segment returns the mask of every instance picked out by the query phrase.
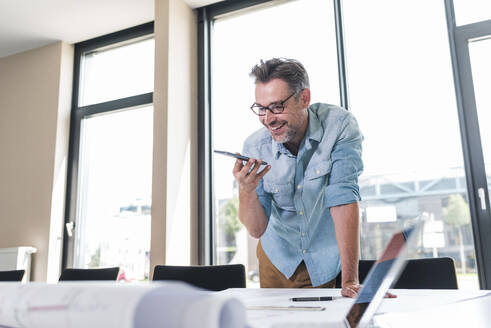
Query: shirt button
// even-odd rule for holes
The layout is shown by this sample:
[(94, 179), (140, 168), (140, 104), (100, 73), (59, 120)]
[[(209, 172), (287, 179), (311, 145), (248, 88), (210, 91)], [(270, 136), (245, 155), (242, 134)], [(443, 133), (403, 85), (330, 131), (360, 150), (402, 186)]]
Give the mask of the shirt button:
[(274, 192), (277, 193), (278, 191), (277, 187), (276, 189), (275, 187)]
[(306, 252), (308, 251), (304, 249), (302, 252), (304, 254), (308, 253)]
[(320, 174), (320, 170), (316, 170), (316, 174)]
[(301, 185), (299, 184), (297, 187), (298, 191), (299, 190), (301, 189)]
[(303, 211), (299, 211), (299, 215), (303, 215)]
[(301, 234), (302, 236), (306, 236), (304, 235), (307, 233), (303, 232)]

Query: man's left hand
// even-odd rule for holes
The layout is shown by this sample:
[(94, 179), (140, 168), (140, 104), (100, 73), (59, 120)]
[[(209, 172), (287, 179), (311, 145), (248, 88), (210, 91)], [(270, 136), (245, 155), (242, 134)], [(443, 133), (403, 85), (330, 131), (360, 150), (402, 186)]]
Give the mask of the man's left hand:
[(358, 296), (358, 292), (360, 291), (362, 286), (360, 284), (356, 283), (350, 283), (352, 282), (343, 284), (341, 292), (341, 295), (345, 297), (355, 298)]
[[(358, 297), (358, 294), (362, 287), (362, 285), (357, 283), (347, 283), (345, 284), (344, 284), (341, 291), (341, 295), (345, 297), (355, 298)], [(398, 296), (387, 291), (385, 298), (395, 298)]]

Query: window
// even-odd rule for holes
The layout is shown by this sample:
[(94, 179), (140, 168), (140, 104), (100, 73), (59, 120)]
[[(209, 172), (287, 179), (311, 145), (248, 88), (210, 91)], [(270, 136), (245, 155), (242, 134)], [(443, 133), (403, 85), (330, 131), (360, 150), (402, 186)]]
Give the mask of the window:
[(455, 14), (456, 22), (457, 26), (462, 25), (475, 23), (481, 21), (489, 20), (491, 17), (491, 3), (487, 0), (454, 0)]
[[(359, 182), (363, 201), (361, 205), (361, 259), (375, 259), (380, 255), (394, 230), (412, 222), (416, 218), (423, 217), (427, 219), (418, 250), (413, 256), (424, 257), (450, 256), (455, 260), (460, 288), (477, 290), (478, 286), (475, 249), (472, 232), (463, 158), (458, 123), (458, 116), (453, 87), (450, 55), (443, 2), (418, 2), (396, 3), (381, 0), (368, 3), (343, 2), (351, 110), (357, 118), (365, 137), (363, 158), (365, 168)], [(413, 19), (417, 15), (419, 22), (415, 25)]]
[(152, 175), (153, 113), (152, 98), (154, 74), (154, 53), (153, 22), (141, 26), (85, 42), (76, 45), (76, 61), (72, 120), (69, 192), (67, 196), (67, 233), (65, 240), (64, 265), (80, 268), (93, 268), (119, 266), (121, 270), (120, 280), (146, 280), (149, 276), (149, 263)]
[[(237, 189), (232, 174), (233, 160), (212, 154), (212, 149), (240, 151), (245, 138), (261, 126), (246, 112), (254, 97), (253, 81), (247, 78), (247, 73), (258, 60), (274, 57), (293, 57), (304, 63), (311, 77), (313, 100), (343, 105), (355, 115), (365, 137), (363, 155), (365, 170), (359, 181), (363, 200), (361, 204), (361, 258), (374, 259), (379, 255), (391, 233), (420, 217), (427, 220), (413, 257), (451, 256), (456, 264), (460, 289), (490, 288), (491, 282), (489, 240), (486, 235), (491, 217), (489, 206), (490, 179), (485, 170), (490, 158), (486, 126), (487, 85), (489, 68), (486, 62), (491, 31), (486, 1), (455, 1), (455, 14), (452, 0), (441, 2), (413, 1), (402, 4), (384, 0), (362, 3), (352, 0), (314, 1), (278, 1), (256, 0), (217, 3), (200, 9), (200, 121), (203, 168), (200, 172), (200, 211), (202, 263), (242, 263), (248, 265), (249, 278), (256, 278), (255, 241), (249, 237), (237, 219)], [(470, 23), (474, 26), (459, 26)]]
[[(279, 56), (299, 59), (310, 73), (310, 79), (313, 102), (330, 102), (339, 105), (339, 95), (336, 50), (336, 39), (334, 27), (334, 12), (332, 2), (306, 0), (304, 1), (278, 2), (273, 5), (256, 7), (240, 13), (218, 17), (214, 22), (213, 30), (212, 77), (212, 105), (211, 114), (213, 149), (241, 152), (244, 141), (248, 135), (263, 126), (249, 108), (254, 101), (254, 83), (248, 74), (253, 66), (261, 60)], [(238, 219), (238, 207), (237, 188), (234, 177), (231, 173), (235, 161), (229, 158), (214, 156), (213, 185), (214, 189), (213, 200), (215, 236), (213, 248), (217, 264), (242, 263), (246, 265), (250, 280), (249, 286), (254, 285), (258, 270), (255, 249), (257, 241), (249, 235)], [(317, 39), (319, 34), (324, 34), (324, 41), (319, 43)], [(303, 25), (301, 30), (290, 22)], [(234, 49), (232, 57), (230, 49)]]
[(137, 95), (153, 92), (154, 54), (154, 40), (151, 36), (114, 44), (83, 53), (81, 67), (81, 84), (79, 102), (79, 106), (84, 106)]
[[(491, 128), (491, 114), (489, 110), (491, 103), (491, 98), (486, 90), (491, 81), (491, 65), (488, 60), (489, 56), (491, 53), (491, 42), (489, 38), (469, 43), (469, 49), (471, 61), (475, 95), (476, 99), (477, 110), (479, 125), (479, 129), (481, 137), (481, 143), (484, 160), (484, 167), (486, 172), (486, 176), (488, 191), (488, 196), (491, 191)], [(480, 194), (484, 194), (483, 190)]]

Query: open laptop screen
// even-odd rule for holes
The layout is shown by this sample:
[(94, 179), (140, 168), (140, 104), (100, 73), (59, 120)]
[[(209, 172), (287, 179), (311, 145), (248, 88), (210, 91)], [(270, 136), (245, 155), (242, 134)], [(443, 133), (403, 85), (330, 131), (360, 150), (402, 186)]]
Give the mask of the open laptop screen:
[(416, 229), (420, 224), (408, 229), (395, 233), (383, 253), (372, 268), (366, 278), (358, 297), (346, 316), (345, 321), (346, 325), (351, 328), (365, 326), (371, 319), (394, 280), (397, 279), (406, 263), (407, 246), (414, 243)]

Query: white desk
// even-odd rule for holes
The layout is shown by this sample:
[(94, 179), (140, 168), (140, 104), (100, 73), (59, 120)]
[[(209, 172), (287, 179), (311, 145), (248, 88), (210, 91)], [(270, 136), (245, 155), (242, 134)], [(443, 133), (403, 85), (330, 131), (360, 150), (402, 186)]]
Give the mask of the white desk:
[[(398, 297), (394, 299), (384, 299), (377, 312), (376, 319), (377, 323), (385, 327), (491, 327), (491, 296), (468, 300), (487, 294), (491, 291), (476, 291), (472, 292), (453, 290), (392, 290)], [(274, 325), (278, 326), (282, 323), (296, 323), (300, 325), (308, 323), (321, 323), (327, 319), (342, 319), (347, 312), (354, 300), (346, 298), (323, 302), (291, 302), (288, 298), (307, 296), (340, 296), (340, 289), (229, 289), (220, 294), (234, 296), (241, 300), (246, 306), (285, 306), (294, 305), (321, 306), (326, 307), (325, 311), (297, 311), (247, 310), (248, 321), (251, 327), (270, 327)]]

